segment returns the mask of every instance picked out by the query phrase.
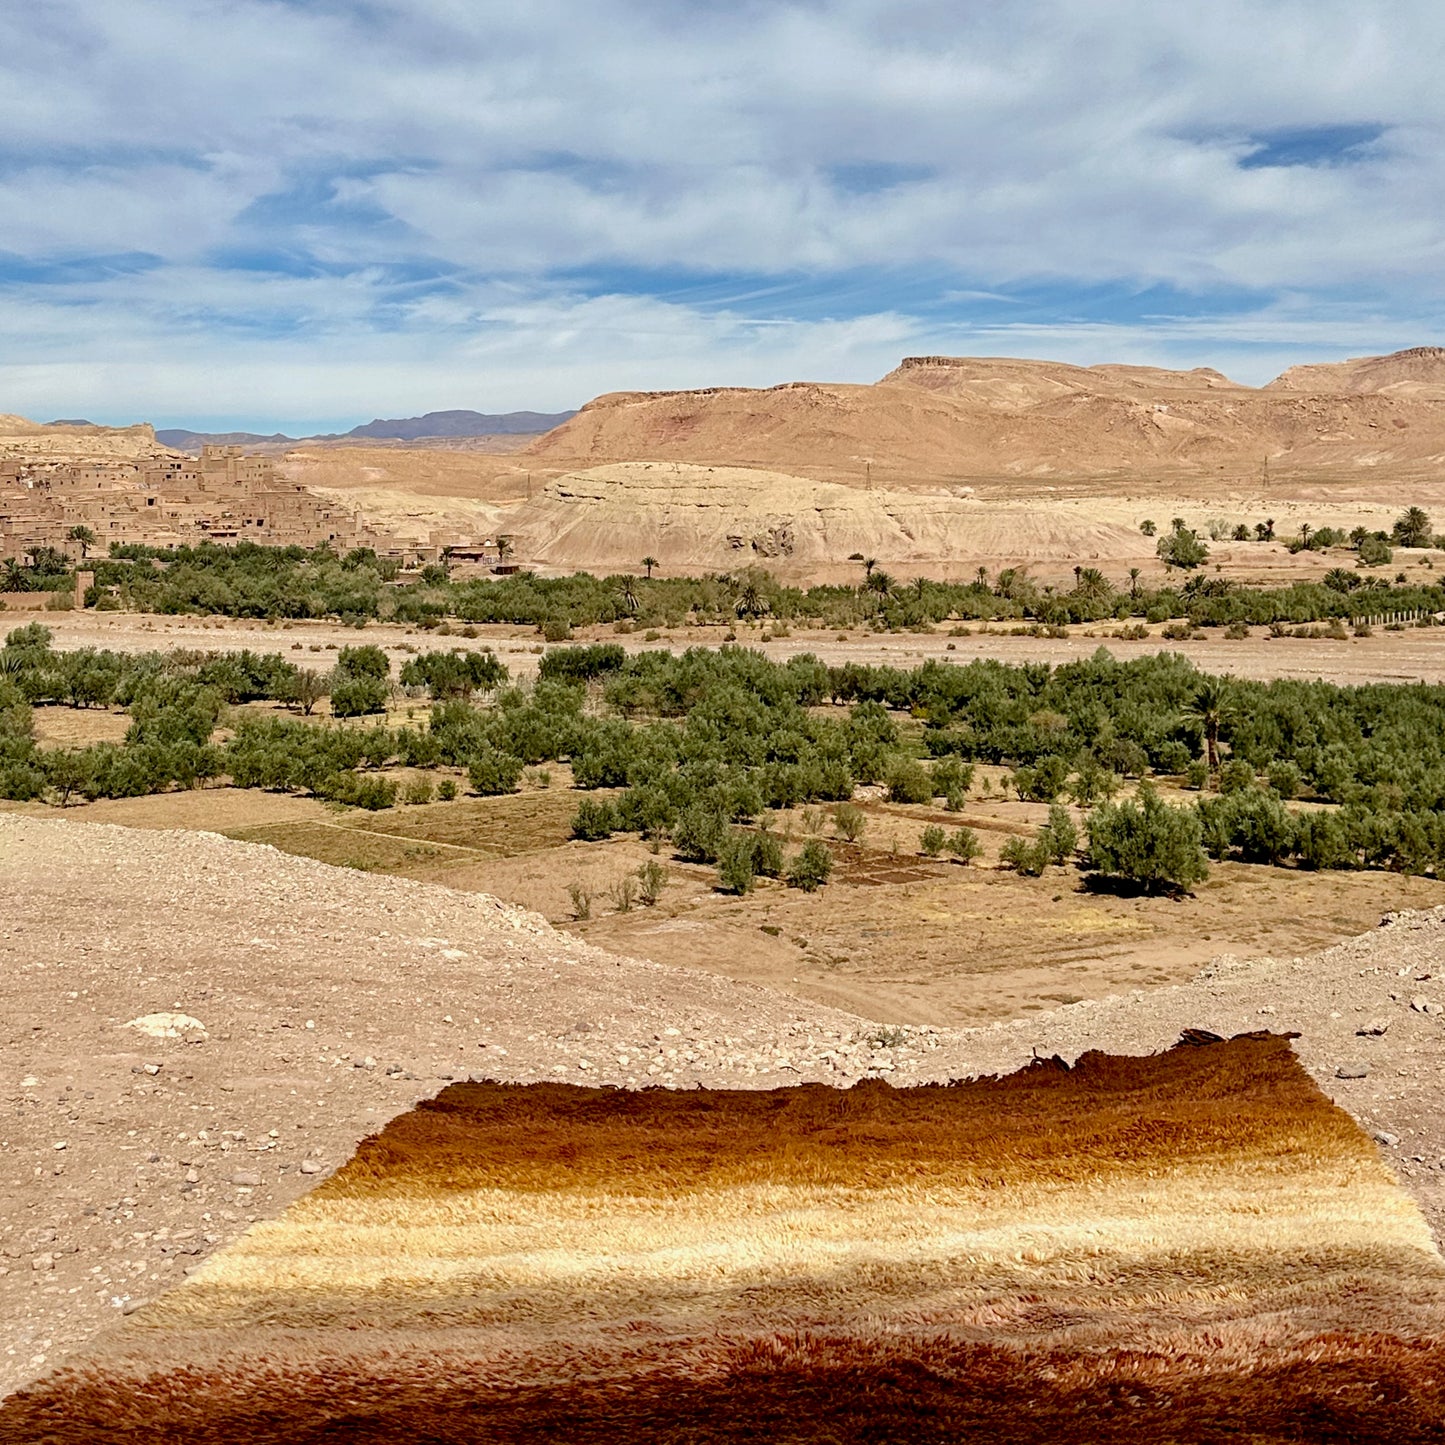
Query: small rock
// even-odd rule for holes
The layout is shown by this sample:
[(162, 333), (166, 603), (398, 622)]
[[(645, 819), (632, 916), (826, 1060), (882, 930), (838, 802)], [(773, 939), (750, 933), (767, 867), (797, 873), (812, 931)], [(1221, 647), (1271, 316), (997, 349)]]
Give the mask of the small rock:
[(239, 1170), (232, 1174), (232, 1185), (239, 1187), (258, 1187), (261, 1183), (261, 1175), (255, 1171)]
[(1385, 1019), (1375, 1019), (1363, 1025), (1355, 1031), (1358, 1037), (1378, 1037), (1384, 1035), (1389, 1027), (1389, 1021)]
[(199, 1183), (200, 1177), (198, 1171), (193, 1168), (186, 1171), (184, 1178), (186, 1183), (193, 1185)]
[(311, 1159), (307, 1159), (300, 1162), (299, 1170), (302, 1174), (309, 1175), (314, 1175), (322, 1171), (322, 1165), (316, 1161)]
[(354, 1062), (354, 1067), (359, 1069), (374, 1070), (376, 1066), (376, 1060), (371, 1055)]
[(161, 1012), (142, 1016), (127, 1022), (124, 1026), (135, 1029), (149, 1037), (160, 1039), (182, 1039), (188, 1042), (205, 1042), (209, 1036), (203, 1022), (193, 1017), (182, 1013), (170, 1012)]
[(1410, 1002), (1411, 1011), (1428, 1014), (1435, 1011), (1435, 1007), (1431, 1000), (1422, 995), (1415, 995)]
[(1365, 1078), (1369, 1074), (1368, 1066), (1362, 1062), (1343, 1063), (1337, 1068), (1335, 1077), (1344, 1080)]
[(1396, 1147), (1399, 1143), (1399, 1136), (1386, 1130), (1378, 1130), (1373, 1133), (1374, 1140), (1385, 1147)]
[(122, 1307), (123, 1314), (128, 1315), (135, 1313), (149, 1302), (146, 1298), (134, 1298), (125, 1301)]

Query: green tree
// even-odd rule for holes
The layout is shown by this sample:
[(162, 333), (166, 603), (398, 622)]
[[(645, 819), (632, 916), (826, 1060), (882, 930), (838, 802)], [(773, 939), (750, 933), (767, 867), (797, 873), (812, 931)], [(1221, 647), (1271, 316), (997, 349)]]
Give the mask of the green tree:
[(651, 580), (654, 568), (658, 567), (660, 564), (658, 560), (655, 556), (649, 555), (642, 558), (642, 564), (645, 569), (647, 579)]
[(1150, 890), (1187, 890), (1208, 876), (1208, 866), (1201, 844), (1201, 824), (1196, 810), (1167, 806), (1154, 788), (1147, 783), (1140, 786), (1137, 800), (1103, 804), (1087, 819), (1088, 865), (1103, 876), (1124, 879)]
[(1156, 549), (1157, 554), (1167, 567), (1189, 570), (1199, 567), (1209, 557), (1209, 549), (1191, 529), (1179, 524), (1158, 542)]
[(84, 524), (70, 527), (66, 535), (68, 540), (76, 542), (80, 545), (82, 561), (88, 557), (88, 548), (94, 544), (96, 539), (93, 530)]
[(787, 885), (809, 892), (815, 891), (829, 881), (833, 867), (832, 853), (820, 839), (810, 839), (793, 859), (787, 871)]
[(1392, 529), (1392, 537), (1397, 546), (1417, 548), (1429, 547), (1433, 541), (1433, 534), (1429, 517), (1421, 508), (1412, 505), (1395, 522)]
[(1233, 691), (1227, 679), (1209, 675), (1201, 682), (1190, 702), (1184, 707), (1185, 715), (1199, 724), (1205, 743), (1207, 764), (1211, 772), (1217, 771), (1219, 764), (1218, 748), (1221, 732), (1234, 715)]

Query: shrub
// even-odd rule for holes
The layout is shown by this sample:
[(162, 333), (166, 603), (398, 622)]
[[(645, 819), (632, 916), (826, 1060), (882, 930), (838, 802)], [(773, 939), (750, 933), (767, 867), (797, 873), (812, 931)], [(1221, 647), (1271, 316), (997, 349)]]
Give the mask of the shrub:
[(832, 854), (825, 844), (817, 839), (810, 839), (791, 862), (787, 872), (788, 885), (809, 892), (815, 891), (829, 881), (833, 866)]
[(930, 858), (937, 858), (943, 850), (947, 835), (942, 827), (935, 825), (930, 825), (923, 830), (920, 842), (921, 851)]
[(370, 675), (352, 673), (338, 669), (331, 682), (331, 708), (333, 715), (340, 718), (373, 714), (384, 712), (389, 693), (389, 685), (386, 679)]
[(1367, 536), (1358, 545), (1358, 557), (1360, 565), (1366, 567), (1378, 567), (1390, 564), (1393, 559), (1393, 551), (1389, 544), (1382, 538)]
[(573, 881), (567, 886), (574, 920), (579, 921), (584, 921), (590, 918), (591, 914), (592, 893), (578, 881)]
[(1168, 535), (1159, 540), (1156, 549), (1157, 554), (1167, 567), (1190, 570), (1199, 567), (1209, 556), (1208, 546), (1201, 541), (1194, 532), (1178, 523)]
[(372, 645), (341, 648), (337, 657), (337, 669), (354, 677), (364, 677), (386, 680), (390, 675), (390, 665), (385, 653), (380, 647)]
[(468, 775), (472, 788), (484, 797), (516, 792), (524, 765), (521, 759), (487, 745), (473, 752), (468, 761)]
[(1151, 890), (1184, 890), (1208, 877), (1208, 867), (1201, 845), (1200, 817), (1193, 809), (1173, 808), (1163, 803), (1153, 786), (1141, 785), (1137, 800), (1100, 806), (1087, 820), (1089, 866), (1102, 875), (1125, 879)]
[(630, 912), (637, 895), (637, 878), (629, 872), (615, 881), (608, 891), (610, 900), (618, 913)]
[(1041, 839), (1029, 840), (1015, 836), (1007, 839), (1000, 851), (1000, 862), (1007, 866), (1026, 876), (1041, 876), (1050, 862), (1049, 846)]
[(430, 778), (420, 777), (411, 779), (406, 785), (403, 794), (403, 799), (406, 804), (413, 805), (427, 804), (431, 802), (433, 794), (433, 784)]
[(911, 804), (924, 804), (932, 801), (934, 794), (934, 783), (927, 770), (915, 759), (898, 757), (889, 765), (886, 775), (889, 800), (896, 803)]
[(458, 784), (454, 778), (445, 778), (438, 784), (437, 795), (440, 801), (449, 802), (455, 800), (458, 795)]
[(756, 876), (754, 838), (743, 830), (731, 830), (722, 841), (717, 858), (720, 890), (740, 896), (752, 890), (755, 885)]
[(1209, 770), (1206, 761), (1202, 759), (1192, 759), (1185, 770), (1186, 782), (1189, 787), (1197, 791), (1203, 790), (1207, 786), (1209, 779)]
[(552, 643), (563, 642), (569, 640), (572, 634), (569, 620), (565, 618), (547, 618), (542, 625), (542, 633), (545, 641)]
[(1066, 808), (1056, 803), (1050, 809), (1047, 822), (1041, 830), (1039, 840), (1046, 849), (1051, 862), (1062, 866), (1073, 856), (1078, 844), (1077, 830)]
[(727, 835), (727, 820), (719, 808), (704, 802), (695, 802), (682, 810), (673, 829), (673, 841), (677, 854), (686, 861), (701, 863), (712, 863), (717, 861)]
[(784, 866), (782, 847), (778, 838), (770, 832), (762, 831), (752, 836), (755, 873), (762, 877), (777, 878), (782, 875)]
[(1254, 769), (1245, 761), (1232, 758), (1221, 764), (1218, 773), (1217, 788), (1220, 795), (1228, 795), (1252, 788), (1255, 782)]
[(1299, 795), (1302, 783), (1302, 776), (1299, 767), (1292, 760), (1276, 760), (1268, 766), (1267, 775), (1270, 788), (1282, 799), (1293, 799)]
[(867, 818), (863, 810), (854, 804), (843, 803), (833, 809), (833, 825), (838, 835), (850, 843), (856, 843), (863, 835), (866, 829)]
[(959, 827), (945, 841), (945, 849), (961, 863), (966, 866), (982, 852), (982, 847), (976, 834), (971, 828)]
[(1013, 775), (1012, 784), (1020, 800), (1053, 803), (1061, 794), (1068, 779), (1069, 769), (1067, 761), (1056, 753), (1041, 758), (1037, 764), (1017, 768)]
[(637, 872), (640, 900), (644, 906), (652, 907), (658, 902), (669, 876), (667, 868), (653, 860), (649, 860), (640, 866)]
[(575, 840), (594, 841), (610, 838), (617, 829), (616, 810), (611, 802), (603, 799), (583, 798), (571, 822), (571, 835)]

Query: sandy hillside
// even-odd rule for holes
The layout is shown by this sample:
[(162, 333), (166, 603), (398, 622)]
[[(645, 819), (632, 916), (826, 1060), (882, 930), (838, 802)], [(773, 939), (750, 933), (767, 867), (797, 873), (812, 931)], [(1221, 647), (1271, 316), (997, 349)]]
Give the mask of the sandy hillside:
[(652, 553), (674, 566), (722, 567), (784, 559), (813, 564), (839, 563), (855, 552), (899, 563), (962, 555), (988, 562), (1050, 560), (1062, 554), (1082, 558), (1152, 557), (1153, 544), (1128, 523), (1094, 519), (1074, 510), (983, 502), (939, 488), (929, 492), (854, 487), (754, 469), (646, 462), (605, 466), (563, 476), (547, 485), (533, 503), (518, 508), (507, 521), (522, 555), (544, 564), (592, 568), (635, 567), (640, 556)]
[[(1225, 1034), (1261, 1028), (1299, 1033), (1295, 1048), (1320, 1084), (1370, 1129), (1439, 1234), (1445, 1222), (1445, 1142), (1439, 1101), (1445, 1077), (1445, 915), (1416, 913), (1310, 959), (1217, 962), (1193, 983), (974, 1030), (888, 1029), (766, 989), (609, 955), (489, 897), (331, 867), (205, 833), (161, 833), (0, 815), (0, 1016), (5, 1022), (0, 1084), (9, 1114), (0, 1204), (0, 1392), (34, 1378), (140, 1300), (152, 1297), (258, 1218), (272, 1216), (343, 1161), (361, 1138), (456, 1078), (754, 1087), (811, 1081), (843, 1086), (869, 1076), (905, 1083), (1016, 1069), (1037, 1053), (1154, 1052), (1190, 1026)], [(130, 1022), (163, 1011), (196, 1020), (175, 1038), (151, 1038)]]
[(53, 426), (35, 423), (16, 415), (0, 414), (0, 458), (17, 457), (29, 460), (78, 463), (132, 461), (154, 457), (180, 455), (157, 442), (153, 428), (148, 423), (119, 428), (95, 426)]
[(1433, 347), (1387, 357), (1293, 370), (1268, 388), (1246, 388), (1209, 369), (1181, 372), (1130, 366), (1075, 367), (1058, 363), (990, 358), (911, 357), (873, 386), (794, 383), (762, 390), (734, 388), (604, 395), (519, 455), (540, 465), (593, 466), (621, 461), (664, 460), (748, 467), (836, 480), (888, 479), (891, 486), (948, 480), (994, 481), (1094, 475), (1124, 480), (1173, 473), (1210, 481), (1258, 476), (1266, 457), (1277, 473), (1369, 472), (1391, 465), (1429, 473), (1445, 454), (1445, 355)]

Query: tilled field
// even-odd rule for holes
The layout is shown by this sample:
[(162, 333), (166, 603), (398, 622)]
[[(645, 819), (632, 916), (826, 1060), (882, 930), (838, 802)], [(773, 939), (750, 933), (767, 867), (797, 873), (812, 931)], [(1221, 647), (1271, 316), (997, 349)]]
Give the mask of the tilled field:
[[(843, 1085), (868, 1076), (908, 1083), (1014, 1069), (1035, 1054), (1156, 1051), (1185, 1029), (1290, 1031), (1311, 1074), (1372, 1131), (1440, 1237), (1445, 1227), (1445, 1140), (1438, 1103), (1445, 1076), (1445, 913), (1411, 914), (1311, 959), (1217, 962), (1193, 983), (975, 1030), (892, 1028), (701, 973), (614, 957), (486, 896), (339, 869), (204, 833), (154, 832), (0, 815), (0, 995), (5, 1023), (0, 1088), (8, 1113), (0, 1204), (0, 1392), (38, 1376), (104, 1325), (155, 1295), (256, 1219), (273, 1215), (346, 1159), (360, 1139), (454, 1079), (559, 1080), (633, 1086), (763, 1087), (811, 1080)], [(152, 1039), (127, 1023), (163, 1011), (198, 1019), (205, 1037)]]

